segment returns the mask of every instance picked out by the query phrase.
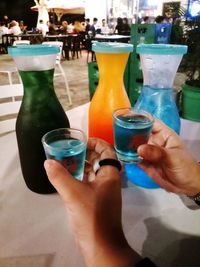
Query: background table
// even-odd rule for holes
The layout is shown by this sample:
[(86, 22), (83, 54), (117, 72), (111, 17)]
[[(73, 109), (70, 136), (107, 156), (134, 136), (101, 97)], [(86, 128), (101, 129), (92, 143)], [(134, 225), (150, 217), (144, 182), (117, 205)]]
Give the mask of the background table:
[[(45, 195), (41, 195), (31, 192), (25, 185), (21, 172), (17, 148), (15, 133), (10, 133), (0, 138), (0, 145), (1, 149), (0, 158), (1, 165), (0, 184), (0, 267), (7, 267), (82, 267), (85, 265), (73, 238), (71, 229), (68, 222), (64, 207), (62, 202), (57, 194)], [(157, 263), (159, 267), (199, 267), (200, 257), (199, 251), (200, 237), (200, 210), (192, 210), (186, 207), (181, 198), (174, 194), (168, 193), (162, 189), (150, 190), (143, 189), (135, 186), (130, 187), (122, 190), (123, 202), (123, 225), (125, 233), (129, 242), (132, 247), (144, 256), (149, 256)], [(72, 127), (77, 127), (87, 131), (87, 118), (88, 104), (79, 107), (67, 112)]]

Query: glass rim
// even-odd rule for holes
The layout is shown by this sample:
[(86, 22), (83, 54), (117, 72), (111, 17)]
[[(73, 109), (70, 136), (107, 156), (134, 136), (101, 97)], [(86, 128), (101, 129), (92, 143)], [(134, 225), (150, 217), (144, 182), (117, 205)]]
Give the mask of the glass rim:
[(138, 46), (137, 44), (136, 51), (137, 53), (143, 55), (141, 54), (145, 54), (164, 55), (182, 55), (187, 53), (188, 47), (185, 45), (167, 44), (139, 44)]
[(133, 52), (133, 44), (129, 44), (116, 42), (103, 42), (93, 41), (92, 44), (92, 50), (97, 53), (109, 53), (113, 54), (124, 53), (128, 53)]
[(112, 115), (115, 120), (119, 122), (121, 122), (123, 121), (116, 116), (115, 117), (115, 113), (116, 113), (121, 110), (122, 111), (129, 110), (127, 111), (134, 113), (132, 114), (137, 114), (146, 115), (146, 118), (147, 116), (150, 120), (151, 121), (147, 123), (147, 125), (152, 124), (153, 124), (155, 120), (152, 114), (144, 110), (140, 109), (141, 110), (132, 108), (126, 107), (128, 108), (119, 108), (114, 110)]
[(40, 44), (33, 44), (29, 45), (20, 45), (16, 46), (8, 47), (8, 54), (11, 56), (15, 57), (30, 56), (38, 56), (53, 55), (57, 55), (59, 51), (59, 47), (53, 46), (54, 45)]
[[(83, 137), (83, 140), (77, 139), (78, 140), (82, 141), (83, 143), (76, 146), (75, 147), (77, 148), (85, 146), (86, 148), (87, 142), (87, 137), (86, 135), (82, 130), (74, 128), (58, 128), (53, 130), (52, 130), (43, 135), (42, 139), (41, 140), (42, 144), (47, 148), (51, 149), (52, 148), (51, 145), (48, 144), (45, 140), (46, 137), (51, 134), (55, 132), (59, 133), (59, 131), (67, 131), (67, 130), (72, 132), (72, 131), (77, 133), (81, 133)], [(74, 148), (69, 148), (67, 149), (63, 147), (64, 148), (58, 148), (54, 147), (53, 149), (59, 151), (63, 151), (72, 149)], [(55, 136), (59, 136), (58, 134)]]

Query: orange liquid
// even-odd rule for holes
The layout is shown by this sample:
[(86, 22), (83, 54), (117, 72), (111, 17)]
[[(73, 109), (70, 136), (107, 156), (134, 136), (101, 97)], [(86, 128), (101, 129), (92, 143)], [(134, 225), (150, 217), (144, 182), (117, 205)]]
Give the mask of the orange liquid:
[(100, 53), (96, 53), (97, 63), (98, 63), (100, 80), (96, 91), (94, 95), (90, 104), (89, 113), (89, 137), (95, 137), (100, 138), (108, 142), (113, 145), (114, 143), (113, 124), (113, 120), (112, 115), (114, 110), (120, 108), (124, 108), (131, 107), (131, 105), (124, 86), (123, 80), (123, 76), (126, 64), (128, 59), (129, 53), (114, 54)]

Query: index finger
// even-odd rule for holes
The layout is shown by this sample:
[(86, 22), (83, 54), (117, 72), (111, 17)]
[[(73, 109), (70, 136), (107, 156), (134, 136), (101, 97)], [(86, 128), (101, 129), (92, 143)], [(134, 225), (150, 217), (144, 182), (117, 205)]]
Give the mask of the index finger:
[[(103, 140), (96, 138), (90, 138), (88, 141), (88, 149), (92, 151), (97, 155), (99, 155), (98, 160), (96, 159), (97, 162), (101, 160), (108, 159), (113, 159), (117, 160), (117, 156), (113, 147), (113, 146)], [(99, 179), (97, 178), (101, 178), (100, 181), (102, 181), (103, 176), (104, 178), (104, 180), (109, 180), (114, 177), (117, 179), (118, 179), (119, 173), (118, 169), (115, 167), (111, 165), (105, 165), (100, 168), (96, 177), (98, 181)], [(95, 161), (92, 163), (95, 164)]]
[(162, 146), (168, 148), (184, 146), (180, 138), (176, 133), (176, 132), (161, 121), (159, 119), (155, 119), (152, 131), (152, 135), (150, 136), (149, 141), (148, 143), (151, 144)]
[(117, 159), (116, 153), (115, 152), (113, 146), (110, 145), (110, 144), (103, 140), (96, 138), (90, 138), (88, 141), (88, 146), (87, 146), (89, 150), (91, 150), (95, 152), (100, 155), (100, 160), (107, 159), (105, 158)]
[(165, 124), (161, 121), (159, 119), (155, 118), (153, 126), (152, 133), (156, 133), (161, 131), (165, 131), (165, 133), (169, 134), (170, 132), (170, 134), (174, 131), (171, 129)]

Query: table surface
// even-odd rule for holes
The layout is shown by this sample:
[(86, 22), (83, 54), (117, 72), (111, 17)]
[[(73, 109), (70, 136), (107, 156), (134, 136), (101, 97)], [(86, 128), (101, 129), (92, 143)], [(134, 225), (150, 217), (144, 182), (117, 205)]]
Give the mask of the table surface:
[(6, 34), (2, 35), (2, 38), (6, 38), (11, 37), (16, 38), (27, 37), (42, 36), (42, 34), (38, 33), (32, 33), (30, 34), (18, 34), (20, 35)]
[(108, 35), (96, 34), (94, 38), (95, 39), (126, 39), (124, 38), (129, 39), (130, 39), (131, 36), (122, 35), (118, 35), (112, 34), (114, 35)]
[[(85, 266), (81, 256), (73, 238), (72, 231), (68, 223), (66, 212), (62, 202), (57, 194), (41, 195), (31, 192), (26, 186), (23, 179), (20, 167), (15, 133), (10, 133), (0, 138), (1, 153), (0, 154), (1, 169), (0, 180), (0, 266), (5, 267), (37, 267), (81, 267)], [(180, 197), (172, 193), (169, 193), (161, 189), (149, 190), (137, 187), (133, 185), (128, 188), (122, 189), (123, 205), (123, 225), (126, 236), (131, 246), (144, 256), (150, 257), (161, 267), (186, 267), (190, 266), (194, 267), (199, 266), (200, 258), (199, 250), (200, 234), (200, 210), (192, 210), (185, 205)], [(66, 112), (73, 127), (80, 128), (87, 132), (87, 118), (88, 104), (87, 104)], [(190, 129), (194, 126), (196, 133), (193, 134), (193, 140), (199, 136), (200, 130), (199, 124), (194, 124), (190, 122), (182, 120), (184, 127), (190, 124)], [(189, 145), (190, 141), (186, 133), (187, 140)], [(184, 130), (181, 134), (184, 136)], [(196, 157), (199, 157), (196, 151)]]

